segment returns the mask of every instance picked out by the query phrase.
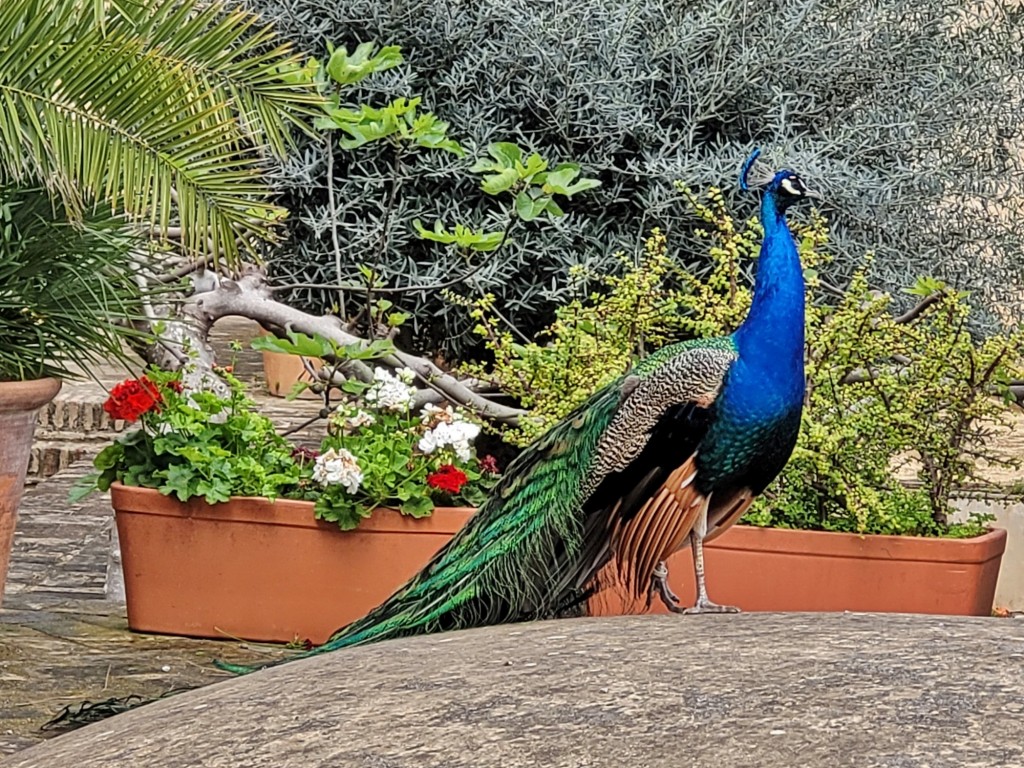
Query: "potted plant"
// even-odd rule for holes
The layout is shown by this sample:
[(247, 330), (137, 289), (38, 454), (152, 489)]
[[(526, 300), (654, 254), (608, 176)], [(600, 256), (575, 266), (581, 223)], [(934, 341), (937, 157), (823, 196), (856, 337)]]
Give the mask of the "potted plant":
[(317, 372), (323, 367), (323, 361), (318, 358), (312, 358), (266, 349), (261, 351), (265, 385), (267, 392), (276, 397), (292, 397), (316, 400), (320, 396), (310, 385), (316, 383)]
[(498, 475), (492, 457), (477, 458), (472, 445), (481, 427), (456, 407), (413, 403), (412, 371), (376, 368), (370, 382), (348, 381), (341, 399), (333, 403), (324, 438), (316, 450), (290, 443), (255, 408), (242, 383), (227, 371), (219, 371), (230, 387), (228, 395), (184, 389), (181, 374), (150, 369), (145, 376), (115, 386), (104, 406), (113, 417), (139, 424), (103, 450), (94, 461), (98, 471), (79, 490), (110, 489), (121, 546), (129, 626), (136, 630), (205, 637), (240, 637), (253, 640), (322, 642), (338, 627), (367, 613), (414, 573), (463, 525)]
[[(837, 300), (825, 301), (819, 271), (828, 237), (824, 220), (816, 215), (797, 230), (809, 295), (807, 339), (808, 396), (799, 444), (783, 474), (741, 522), (707, 545), (709, 587), (715, 600), (750, 610), (846, 610), (989, 614), (1007, 532), (988, 528), (985, 514), (954, 518), (950, 501), (958, 490), (978, 481), (980, 464), (1005, 461), (985, 443), (1012, 403), (1011, 382), (1021, 378), (1024, 331), (993, 334), (979, 340), (969, 331), (971, 310), (964, 295), (935, 280), (920, 280), (911, 290), (915, 306), (897, 312), (894, 297), (870, 290), (865, 265)], [(674, 338), (728, 332), (749, 306), (750, 293), (738, 278), (743, 260), (757, 251), (760, 233), (756, 224), (737, 225), (728, 214), (722, 194), (712, 189), (707, 202), (684, 188), (684, 196), (698, 216), (714, 267), (703, 279), (681, 270), (668, 257), (666, 240), (658, 231), (648, 240), (645, 261), (619, 278), (579, 273), (576, 278), (600, 285), (560, 309), (542, 344), (521, 344), (505, 331), (484, 297), (472, 310), (494, 359), (489, 366), (467, 366), (467, 372), (513, 394), (532, 409), (536, 418), (507, 436), (525, 443), (640, 356)], [(601, 615), (643, 611), (647, 606), (622, 597), (611, 565), (598, 580), (606, 588), (590, 599), (589, 612)], [(684, 603), (695, 594), (688, 549), (669, 562), (672, 587)]]

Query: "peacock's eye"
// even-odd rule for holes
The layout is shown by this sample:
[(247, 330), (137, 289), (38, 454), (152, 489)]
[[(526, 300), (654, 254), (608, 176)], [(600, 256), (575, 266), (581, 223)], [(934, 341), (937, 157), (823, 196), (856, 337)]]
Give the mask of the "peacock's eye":
[(804, 193), (804, 188), (798, 177), (790, 176), (783, 179), (780, 184), (781, 188), (786, 192), (794, 196), (802, 196)]

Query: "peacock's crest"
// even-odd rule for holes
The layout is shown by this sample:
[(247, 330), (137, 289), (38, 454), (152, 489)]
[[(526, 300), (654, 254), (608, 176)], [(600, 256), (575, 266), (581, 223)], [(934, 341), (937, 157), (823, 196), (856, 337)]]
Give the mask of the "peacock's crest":
[(764, 162), (758, 162), (761, 154), (760, 148), (755, 148), (744, 163), (741, 169), (739, 183), (741, 190), (746, 191), (767, 186), (773, 181), (775, 174)]

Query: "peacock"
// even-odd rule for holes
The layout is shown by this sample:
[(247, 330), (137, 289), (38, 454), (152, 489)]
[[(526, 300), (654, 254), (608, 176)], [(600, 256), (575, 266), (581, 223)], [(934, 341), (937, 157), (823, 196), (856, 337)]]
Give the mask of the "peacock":
[[(671, 611), (683, 613), (724, 613), (738, 610), (711, 602), (706, 588), (703, 545), (733, 525), (783, 468), (797, 441), (804, 398), (804, 286), (800, 260), (784, 214), (793, 203), (814, 196), (795, 172), (753, 173), (759, 150), (742, 164), (740, 189), (763, 188), (760, 216), (764, 232), (751, 308), (743, 324), (731, 335), (672, 344), (641, 360), (630, 372), (602, 388), (518, 456), (471, 520), (420, 572), (369, 615), (337, 631), (328, 642), (301, 655), (310, 655), (391, 638), (564, 615), (594, 590), (597, 573), (612, 560), (620, 582), (637, 599), (659, 597)], [(668, 586), (665, 559), (690, 543), (698, 588), (695, 605), (684, 608)]]

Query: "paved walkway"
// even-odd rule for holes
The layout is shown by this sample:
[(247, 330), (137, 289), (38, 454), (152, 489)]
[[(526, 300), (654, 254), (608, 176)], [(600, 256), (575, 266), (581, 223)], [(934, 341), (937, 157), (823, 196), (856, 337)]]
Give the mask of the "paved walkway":
[(108, 601), (105, 593), (112, 512), (105, 495), (95, 495), (76, 505), (67, 503), (67, 493), (76, 480), (91, 468), (85, 460), (29, 489), (21, 506), (7, 586), (0, 616), (0, 755), (15, 752), (54, 734), (39, 729), (64, 707), (88, 700), (94, 702), (131, 695), (154, 697), (178, 688), (206, 684), (226, 677), (211, 666), (214, 657), (241, 661), (278, 656), (279, 652), (231, 642), (202, 641), (129, 633), (122, 604)]
[(296, 662), (178, 696), (90, 726), (14, 756), (8, 768), (236, 768), (432, 768), (623, 768), (736, 767), (799, 768), (992, 768), (1024, 765), (1021, 725), (1024, 715), (1024, 621), (869, 615), (747, 614), (735, 616), (663, 616), (570, 620), (494, 628), (384, 643)]

